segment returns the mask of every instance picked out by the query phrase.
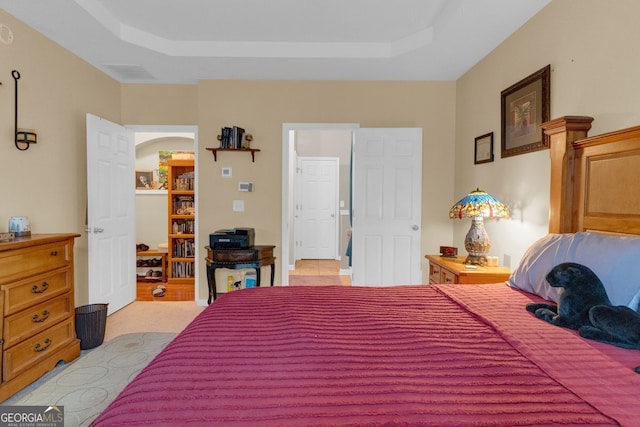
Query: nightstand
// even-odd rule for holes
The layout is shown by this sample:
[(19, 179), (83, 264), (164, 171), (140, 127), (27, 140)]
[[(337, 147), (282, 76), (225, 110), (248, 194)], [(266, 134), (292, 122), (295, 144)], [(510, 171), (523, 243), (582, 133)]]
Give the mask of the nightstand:
[(451, 257), (443, 257), (439, 255), (424, 255), (429, 262), (429, 284), (480, 284), (505, 282), (511, 276), (511, 270), (502, 266), (473, 266), (474, 268), (467, 268), (464, 263), (465, 256)]

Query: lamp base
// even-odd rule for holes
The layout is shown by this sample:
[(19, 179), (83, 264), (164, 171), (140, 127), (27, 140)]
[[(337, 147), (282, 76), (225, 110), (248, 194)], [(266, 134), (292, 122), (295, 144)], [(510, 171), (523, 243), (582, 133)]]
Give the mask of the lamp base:
[(468, 255), (464, 263), (471, 265), (479, 265), (484, 266), (487, 262), (486, 256), (490, 248), (490, 241), (485, 229), (482, 217), (474, 217), (472, 220), (471, 226), (465, 238), (465, 248), (468, 253)]
[(464, 262), (464, 264), (471, 265), (476, 265), (483, 266), (487, 265), (487, 257), (483, 255), (482, 256), (472, 255), (469, 254), (466, 258)]

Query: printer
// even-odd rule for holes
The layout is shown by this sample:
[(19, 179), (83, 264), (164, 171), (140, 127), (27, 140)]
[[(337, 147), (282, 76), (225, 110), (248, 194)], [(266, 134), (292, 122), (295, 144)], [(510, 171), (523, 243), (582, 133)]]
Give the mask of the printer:
[(216, 231), (209, 235), (209, 247), (213, 249), (234, 249), (249, 248), (254, 246), (255, 233), (254, 228), (234, 228), (232, 229), (225, 229)]

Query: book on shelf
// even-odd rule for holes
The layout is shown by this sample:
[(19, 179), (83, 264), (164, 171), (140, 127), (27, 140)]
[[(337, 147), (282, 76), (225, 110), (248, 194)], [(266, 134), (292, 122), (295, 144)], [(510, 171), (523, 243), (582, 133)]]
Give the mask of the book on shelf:
[(245, 133), (245, 129), (238, 126), (234, 126), (232, 127), (224, 127), (221, 129), (221, 133), (220, 148), (227, 149), (243, 149), (243, 140)]

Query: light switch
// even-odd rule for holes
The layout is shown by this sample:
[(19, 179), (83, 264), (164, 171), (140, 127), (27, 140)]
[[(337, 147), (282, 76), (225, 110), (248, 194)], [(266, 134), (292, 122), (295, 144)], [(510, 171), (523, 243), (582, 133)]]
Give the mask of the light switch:
[(233, 211), (236, 212), (244, 212), (245, 209), (244, 204), (244, 200), (234, 200), (233, 203)]

